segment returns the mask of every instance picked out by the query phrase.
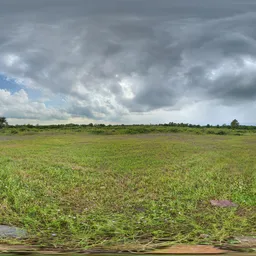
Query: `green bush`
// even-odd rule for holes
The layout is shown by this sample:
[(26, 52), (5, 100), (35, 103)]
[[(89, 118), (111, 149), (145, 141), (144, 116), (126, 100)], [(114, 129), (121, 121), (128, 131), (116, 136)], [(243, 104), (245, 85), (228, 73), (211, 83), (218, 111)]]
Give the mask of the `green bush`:
[(12, 130), (11, 129), (10, 134), (17, 134), (20, 133), (16, 130)]
[(222, 130), (219, 131), (214, 134), (221, 135), (227, 135), (227, 132), (226, 132)]

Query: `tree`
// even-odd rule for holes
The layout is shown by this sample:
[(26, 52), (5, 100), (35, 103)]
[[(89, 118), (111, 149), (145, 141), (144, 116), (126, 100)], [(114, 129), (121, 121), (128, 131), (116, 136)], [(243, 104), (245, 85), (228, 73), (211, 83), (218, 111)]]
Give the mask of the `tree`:
[(0, 117), (0, 128), (2, 128), (8, 125), (8, 123), (6, 119), (6, 117)]
[(231, 123), (231, 127), (232, 129), (237, 128), (239, 127), (239, 123), (238, 120), (234, 119)]

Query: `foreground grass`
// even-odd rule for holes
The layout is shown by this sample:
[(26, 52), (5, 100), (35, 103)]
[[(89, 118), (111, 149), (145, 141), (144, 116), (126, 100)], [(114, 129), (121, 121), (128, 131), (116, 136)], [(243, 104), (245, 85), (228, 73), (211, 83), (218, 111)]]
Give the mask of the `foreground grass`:
[[(79, 133), (75, 134), (63, 134), (20, 136), (0, 137), (0, 223), (27, 228), (32, 238), (26, 242), (34, 242), (48, 246), (75, 247), (91, 247), (95, 245), (110, 245), (122, 243), (144, 243), (165, 239), (175, 243), (210, 243), (214, 241), (221, 242), (233, 235), (248, 235), (256, 233), (256, 135), (232, 136), (176, 134), (162, 135), (130, 135), (100, 136)], [(214, 208), (208, 202), (212, 199), (228, 199), (238, 204), (239, 208)]]

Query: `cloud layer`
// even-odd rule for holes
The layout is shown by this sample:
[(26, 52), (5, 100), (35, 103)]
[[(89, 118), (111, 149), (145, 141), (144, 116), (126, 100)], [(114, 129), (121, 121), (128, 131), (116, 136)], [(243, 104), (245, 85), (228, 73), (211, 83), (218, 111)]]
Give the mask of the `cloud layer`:
[[(197, 123), (211, 122), (211, 117), (204, 114), (205, 109), (216, 114), (216, 122), (229, 121), (236, 114), (243, 122), (256, 123), (256, 117), (248, 117), (247, 113), (255, 109), (256, 87), (256, 5), (253, 0), (227, 0), (223, 1), (197, 0), (192, 2), (188, 0), (171, 1), (167, 0), (110, 0), (106, 1), (94, 0), (83, 1), (53, 0), (36, 1), (32, 0), (2, 0), (0, 14), (0, 74), (20, 85), (20, 89), (13, 93), (7, 87), (0, 90), (0, 103), (2, 113), (10, 118), (55, 120), (67, 120), (78, 117), (108, 122), (140, 122), (187, 121)], [(31, 89), (38, 90), (47, 100), (48, 104), (42, 100), (37, 101), (26, 92)], [(60, 98), (61, 104), (55, 105), (56, 95)]]

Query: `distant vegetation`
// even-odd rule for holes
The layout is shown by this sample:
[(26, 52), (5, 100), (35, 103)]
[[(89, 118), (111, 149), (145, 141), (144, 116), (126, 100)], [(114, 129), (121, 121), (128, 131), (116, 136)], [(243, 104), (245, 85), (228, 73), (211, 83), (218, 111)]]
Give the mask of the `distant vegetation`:
[(3, 128), (8, 126), (8, 121), (7, 123), (6, 117), (0, 117), (0, 128)]
[(125, 125), (124, 124), (118, 125), (92, 124), (93, 123), (85, 124), (72, 124), (74, 123), (67, 124), (45, 125), (33, 125), (29, 124), (23, 125), (8, 125), (7, 121), (5, 117), (0, 117), (0, 134), (4, 134), (8, 135), (15, 134), (22, 134), (26, 135), (33, 134), (40, 132), (48, 133), (51, 132), (59, 132), (63, 133), (70, 132), (84, 132), (89, 134), (108, 135), (136, 134), (159, 133), (181, 133), (202, 134), (231, 135), (242, 135), (248, 133), (256, 133), (256, 126), (252, 126), (240, 125), (238, 121), (235, 118), (229, 125), (225, 124), (221, 125), (198, 125), (186, 123), (176, 123), (172, 122), (160, 124), (155, 124), (145, 125), (141, 124)]

